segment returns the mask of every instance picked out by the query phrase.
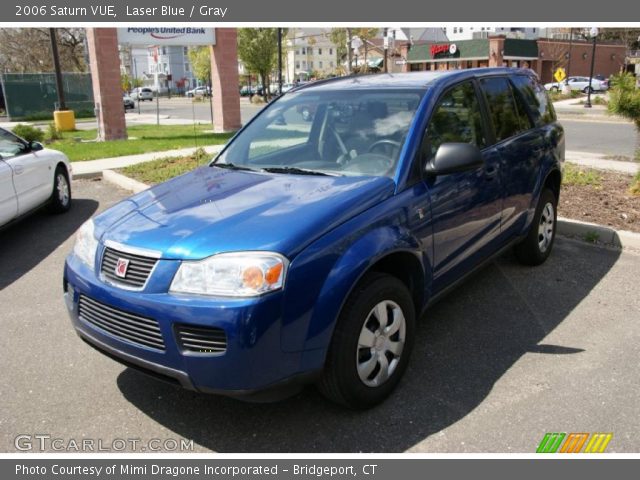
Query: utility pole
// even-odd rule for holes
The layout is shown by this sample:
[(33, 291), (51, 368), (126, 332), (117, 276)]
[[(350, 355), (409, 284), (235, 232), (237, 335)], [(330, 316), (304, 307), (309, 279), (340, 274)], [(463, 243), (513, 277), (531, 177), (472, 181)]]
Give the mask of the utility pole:
[(574, 28), (570, 28), (569, 50), (568, 57), (568, 62), (566, 74), (566, 83), (568, 86), (568, 79), (570, 75), (571, 62), (572, 54), (572, 50), (573, 32)]
[(347, 28), (346, 30), (347, 38), (347, 59), (348, 57), (347, 66), (347, 74), (351, 75), (352, 71), (352, 56), (353, 54), (351, 45), (352, 41), (352, 32), (351, 28)]
[(389, 42), (388, 35), (388, 28), (384, 28), (383, 31), (384, 54), (383, 64), (384, 68), (384, 73), (388, 73), (388, 66), (387, 62), (388, 58), (388, 46)]
[(58, 108), (61, 112), (67, 110), (64, 96), (62, 76), (59, 57), (59, 54), (57, 46), (57, 40), (56, 31), (54, 27), (49, 29), (50, 36), (52, 56), (54, 66), (57, 91), (58, 103)]
[(282, 96), (282, 38), (282, 28), (277, 28), (278, 38), (278, 94)]

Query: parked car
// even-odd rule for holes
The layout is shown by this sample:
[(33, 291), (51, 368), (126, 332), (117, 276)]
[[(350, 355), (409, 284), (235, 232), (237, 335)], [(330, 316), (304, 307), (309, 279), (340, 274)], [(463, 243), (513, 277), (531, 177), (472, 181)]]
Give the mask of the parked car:
[(48, 206), (50, 211), (56, 213), (66, 212), (71, 207), (71, 184), (72, 172), (68, 158), (62, 153), (58, 151), (46, 149), (38, 142), (29, 142), (0, 127), (0, 228), (44, 206)]
[[(406, 369), (416, 336), (415, 323), (427, 307), (495, 256), (512, 246), (519, 261), (530, 266), (545, 262), (553, 248), (565, 141), (547, 94), (530, 69), (484, 68), (454, 71), (348, 77), (309, 84), (270, 103), (228, 143), (211, 164), (154, 187), (117, 204), (83, 225), (64, 269), (64, 296), (72, 322), (80, 337), (101, 352), (121, 362), (188, 389), (264, 400), (287, 394), (304, 383), (315, 382), (328, 398), (354, 408), (366, 408), (381, 402), (393, 391)], [(311, 126), (303, 122), (298, 106), (311, 105), (315, 113)]]
[(125, 111), (129, 109), (134, 109), (135, 107), (135, 102), (129, 95), (125, 94), (123, 96), (123, 102), (125, 110)]
[(211, 91), (209, 87), (207, 86), (200, 86), (186, 92), (186, 96), (189, 97), (207, 96), (207, 97), (211, 95)]
[[(567, 83), (570, 89), (585, 92), (583, 93), (588, 93), (589, 87), (589, 77), (572, 76), (567, 79)], [(591, 85), (592, 91), (606, 91), (608, 87), (608, 81), (600, 80), (594, 77)], [(545, 84), (544, 86), (546, 90), (557, 91), (562, 89), (565, 83), (564, 82), (554, 82)]]
[(154, 93), (152, 89), (148, 87), (136, 87), (131, 91), (130, 97), (134, 100), (139, 101), (143, 101), (147, 100), (152, 102), (154, 98)]

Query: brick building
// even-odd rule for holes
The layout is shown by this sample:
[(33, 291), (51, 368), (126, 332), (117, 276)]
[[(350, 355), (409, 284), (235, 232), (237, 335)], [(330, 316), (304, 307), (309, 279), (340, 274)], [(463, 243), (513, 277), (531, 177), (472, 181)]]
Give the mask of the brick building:
[[(403, 55), (407, 62), (403, 71), (440, 70), (503, 66), (529, 68), (536, 71), (543, 83), (551, 82), (553, 73), (557, 67), (569, 68), (569, 75), (588, 76), (591, 62), (592, 43), (584, 41), (572, 41), (542, 38), (536, 39), (515, 39), (499, 35), (483, 39), (464, 40), (453, 42), (427, 43), (408, 45)], [(626, 51), (626, 47), (620, 44), (598, 43), (596, 49), (594, 73), (607, 76), (620, 72), (624, 68)], [(571, 50), (571, 62), (569, 67), (569, 54)]]

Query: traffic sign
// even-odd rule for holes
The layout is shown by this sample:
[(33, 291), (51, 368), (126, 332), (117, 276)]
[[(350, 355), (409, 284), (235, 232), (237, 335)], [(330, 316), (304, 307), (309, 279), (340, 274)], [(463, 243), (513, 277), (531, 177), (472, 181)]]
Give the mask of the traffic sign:
[(554, 78), (555, 78), (557, 82), (562, 82), (566, 77), (566, 73), (564, 69), (565, 68), (560, 67), (558, 68), (557, 68), (554, 74)]

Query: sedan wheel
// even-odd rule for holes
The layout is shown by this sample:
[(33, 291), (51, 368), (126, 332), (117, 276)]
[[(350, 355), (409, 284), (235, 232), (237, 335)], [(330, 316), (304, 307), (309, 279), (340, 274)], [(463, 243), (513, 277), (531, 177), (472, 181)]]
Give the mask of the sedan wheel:
[(68, 211), (71, 205), (71, 190), (69, 180), (65, 170), (63, 167), (59, 166), (56, 170), (54, 178), (54, 183), (53, 190), (50, 202), (50, 208), (53, 213), (62, 213)]
[(555, 222), (554, 207), (549, 201), (543, 208), (538, 227), (538, 242), (539, 248), (542, 253), (546, 252), (553, 239)]

